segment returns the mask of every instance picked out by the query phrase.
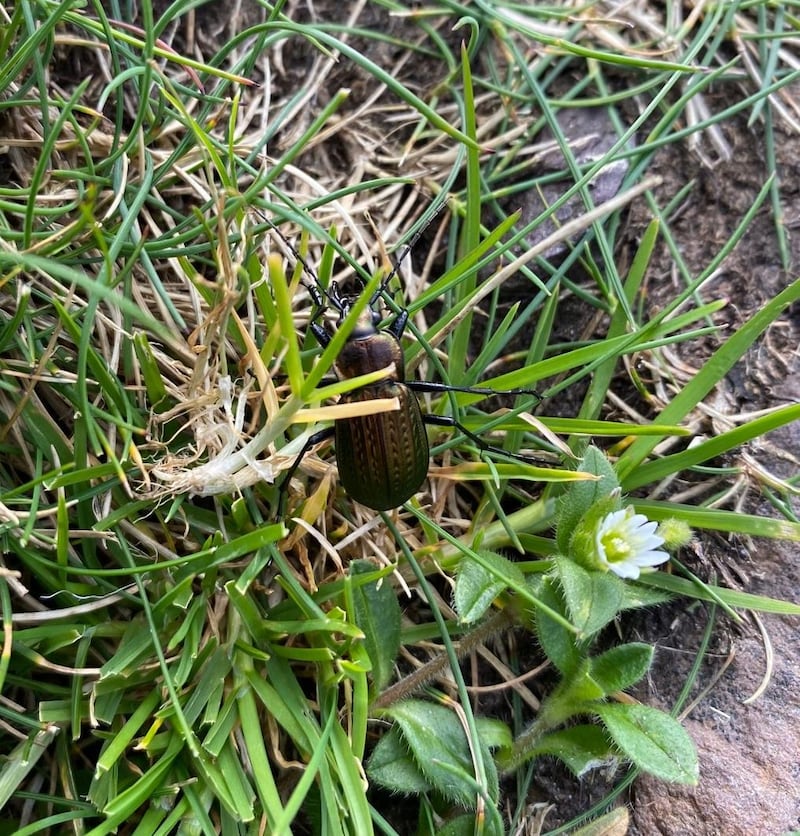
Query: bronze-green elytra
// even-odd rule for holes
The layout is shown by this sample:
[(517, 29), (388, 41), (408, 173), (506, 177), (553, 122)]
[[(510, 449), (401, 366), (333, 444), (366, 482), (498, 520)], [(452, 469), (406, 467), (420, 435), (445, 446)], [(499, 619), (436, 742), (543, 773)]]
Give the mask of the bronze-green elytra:
[(402, 504), (416, 493), (426, 478), (429, 464), (429, 447), (421, 410), (416, 397), (405, 384), (395, 381), (388, 381), (378, 385), (365, 387), (349, 394), (342, 399), (347, 402), (365, 401), (380, 398), (399, 398), (400, 410), (340, 420), (335, 423), (335, 447), (341, 483), (350, 497), (375, 510), (389, 510)]

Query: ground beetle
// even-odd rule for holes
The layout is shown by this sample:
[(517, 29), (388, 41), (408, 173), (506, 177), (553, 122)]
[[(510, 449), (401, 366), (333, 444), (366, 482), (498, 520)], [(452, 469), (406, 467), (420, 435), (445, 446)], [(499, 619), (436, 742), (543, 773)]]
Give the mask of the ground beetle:
[[(400, 341), (408, 320), (408, 310), (402, 310), (386, 328), (379, 328), (382, 318), (377, 305), (397, 271), (396, 265), (371, 298), (335, 362), (335, 370), (340, 379), (348, 379), (394, 365), (394, 374), (378, 382), (358, 388), (341, 396), (343, 403), (352, 403), (384, 398), (398, 398), (399, 410), (336, 420), (333, 425), (310, 436), (281, 483), (279, 509), (292, 478), (305, 454), (316, 444), (333, 436), (341, 484), (350, 497), (373, 510), (389, 510), (403, 504), (417, 492), (427, 476), (430, 454), (425, 424), (455, 427), (471, 439), (482, 449), (513, 456), (488, 444), (453, 418), (423, 413), (414, 392), (438, 392), (453, 391), (485, 395), (538, 395), (532, 390), (519, 389), (507, 390), (452, 386), (442, 383), (405, 380), (404, 356)], [(326, 347), (333, 336), (320, 321), (330, 307), (338, 312), (337, 328), (344, 321), (358, 295), (342, 293), (336, 281), (326, 290), (299, 254), (294, 253), (315, 284), (304, 284), (315, 305), (309, 327), (321, 346)], [(402, 253), (396, 264), (401, 263), (419, 236), (419, 232)]]

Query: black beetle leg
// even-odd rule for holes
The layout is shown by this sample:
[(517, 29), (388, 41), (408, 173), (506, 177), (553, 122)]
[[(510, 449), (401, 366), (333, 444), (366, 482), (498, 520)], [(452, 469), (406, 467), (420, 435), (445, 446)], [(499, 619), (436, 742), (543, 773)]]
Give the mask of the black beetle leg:
[(394, 336), (399, 342), (401, 338), (406, 326), (409, 316), (408, 310), (403, 309), (391, 323), (386, 330)]
[[(337, 282), (333, 282), (327, 292), (318, 284), (302, 283), (308, 292), (311, 299), (314, 304), (314, 309), (310, 318), (310, 328), (317, 335), (322, 334), (326, 335), (320, 341), (323, 346), (327, 346), (331, 338), (320, 324), (319, 321), (331, 306), (343, 316), (345, 312), (345, 300), (342, 296)], [(319, 280), (315, 278), (317, 283)]]
[(303, 285), (306, 289), (314, 305), (314, 309), (309, 322), (314, 323), (321, 317), (322, 317), (327, 309), (326, 301), (320, 290), (316, 285), (303, 282)]
[(488, 397), (498, 395), (527, 395), (535, 397), (540, 403), (542, 398), (535, 390), (525, 389), (499, 390), (476, 387), (460, 387), (438, 382), (426, 381), (405, 381), (405, 385), (414, 391), (421, 392), (443, 393), (446, 392), (457, 392), (471, 394), (484, 395)]
[(423, 422), (428, 425), (454, 428), (458, 430), (475, 443), (481, 451), (493, 453), (528, 463), (536, 463), (534, 459), (511, 452), (502, 448), (497, 447), (488, 443), (478, 435), (467, 428), (457, 420), (449, 416), (441, 416), (428, 413), (423, 413)]
[(279, 489), (277, 511), (277, 519), (283, 520), (284, 508), (290, 483), (302, 460), (313, 446), (334, 436), (334, 427), (329, 427), (312, 434), (306, 441), (302, 449), (286, 473), (280, 484)]
[(320, 324), (312, 321), (309, 326), (317, 341), (322, 348), (327, 347), (332, 338), (328, 331)]
[(326, 305), (323, 295), (319, 287), (315, 284), (310, 284), (304, 281), (302, 283), (308, 292), (317, 310), (315, 310), (315, 315), (318, 315), (318, 309), (325, 309)]

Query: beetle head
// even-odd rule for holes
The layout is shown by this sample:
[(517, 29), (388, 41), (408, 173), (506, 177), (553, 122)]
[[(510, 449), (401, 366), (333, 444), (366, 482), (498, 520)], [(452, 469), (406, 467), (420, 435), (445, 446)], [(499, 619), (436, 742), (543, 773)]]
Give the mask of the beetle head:
[[(360, 315), (349, 338), (356, 340), (365, 339), (375, 334), (382, 319), (380, 312), (374, 306), (376, 300), (373, 299)], [(341, 325), (350, 312), (354, 303), (358, 298), (358, 294), (342, 294), (338, 283), (333, 282), (327, 294), (328, 299), (332, 307), (336, 309), (338, 313), (337, 325)]]

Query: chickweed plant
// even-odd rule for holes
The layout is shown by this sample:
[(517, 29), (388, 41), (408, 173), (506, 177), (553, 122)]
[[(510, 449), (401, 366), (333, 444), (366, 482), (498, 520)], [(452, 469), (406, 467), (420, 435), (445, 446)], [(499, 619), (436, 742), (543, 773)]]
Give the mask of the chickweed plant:
[[(639, 770), (676, 783), (698, 781), (697, 753), (677, 718), (624, 693), (649, 673), (654, 647), (613, 638), (630, 611), (683, 597), (738, 617), (741, 610), (799, 614), (799, 606), (716, 585), (685, 568), (680, 551), (705, 531), (797, 540), (796, 481), (740, 466), (737, 450), (800, 417), (797, 403), (736, 415), (719, 434), (707, 431), (707, 403), (727, 374), (800, 297), (796, 278), (746, 320), (726, 329), (726, 300), (702, 295), (757, 218), (773, 213), (775, 251), (790, 265), (776, 164), (775, 130), (797, 131), (798, 41), (791, 3), (713, 2), (687, 20), (666, 19), (664, 4), (443, 2), (428, 6), (379, 0), (347, 4), (276, 2), (229, 7), (180, 0), (170, 5), (33, 1), (0, 8), (0, 508), (3, 650), (0, 659), (0, 833), (426, 833), (519, 833), (538, 763), (554, 756), (575, 776), (617, 768), (617, 787), (569, 826), (600, 815)], [(312, 432), (350, 415), (398, 408), (395, 402), (336, 403), (363, 380), (336, 380), (335, 363), (358, 314), (411, 238), (425, 230), (380, 301), (386, 323), (407, 309), (406, 376), (455, 386), (535, 390), (541, 397), (489, 398), (458, 391), (428, 392), (423, 411), (452, 418), (495, 449), (488, 452), (459, 430), (430, 428), (430, 478), (397, 510), (380, 514), (354, 502), (339, 487), (334, 448), (323, 443), (306, 455), (284, 490), (287, 513), (278, 514), (282, 481)], [(742, 112), (758, 128), (767, 167), (760, 190), (722, 240), (706, 242), (701, 267), (686, 260), (675, 221), (695, 182), (665, 193), (653, 163), (663, 151), (691, 148), (702, 166), (731, 155), (725, 127)], [(353, 312), (322, 349), (308, 330), (314, 281), (364, 289)], [(590, 136), (573, 134), (564, 114), (600, 113), (609, 142), (587, 155)], [(655, 258), (667, 252), (674, 267), (671, 291), (651, 306)], [(772, 501), (776, 518), (746, 514), (736, 505), (734, 485)], [(506, 700), (490, 713), (470, 689), (490, 681)], [(625, 217), (647, 217), (633, 249), (623, 247)], [(687, 346), (698, 346), (691, 369), (669, 359)], [(597, 184), (614, 171), (614, 187), (601, 197)]]

